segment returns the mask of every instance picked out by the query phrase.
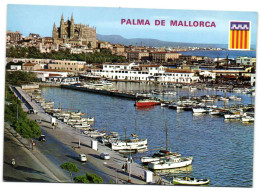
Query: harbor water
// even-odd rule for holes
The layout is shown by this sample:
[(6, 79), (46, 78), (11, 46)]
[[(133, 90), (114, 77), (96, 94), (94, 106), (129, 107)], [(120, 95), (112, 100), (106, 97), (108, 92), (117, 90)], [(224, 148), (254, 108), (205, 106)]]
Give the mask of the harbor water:
[[(139, 138), (148, 138), (148, 151), (143, 153), (137, 153), (133, 155), (134, 161), (141, 164), (140, 157), (150, 155), (157, 151), (155, 149), (165, 148), (166, 144), (166, 124), (168, 131), (168, 148), (172, 151), (177, 151), (184, 156), (193, 156), (194, 160), (191, 166), (175, 170), (155, 173), (165, 174), (165, 178), (172, 176), (189, 175), (198, 178), (210, 178), (210, 186), (252, 187), (253, 183), (253, 154), (254, 132), (254, 124), (244, 124), (240, 121), (225, 121), (223, 117), (211, 116), (207, 114), (195, 115), (190, 111), (183, 111), (179, 112), (165, 107), (157, 106), (150, 108), (137, 109), (134, 105), (135, 101), (127, 99), (67, 89), (51, 87), (42, 87), (42, 97), (48, 101), (51, 100), (55, 102), (55, 108), (59, 108), (59, 103), (61, 103), (62, 108), (79, 110), (91, 117), (95, 117), (95, 123), (94, 127), (100, 130), (115, 131), (119, 133), (123, 139), (125, 135), (125, 127), (127, 136), (137, 132)], [(114, 88), (120, 90), (147, 91), (158, 89), (165, 89), (165, 87), (157, 85), (150, 85), (143, 83), (117, 82)], [(170, 100), (176, 99), (180, 96), (211, 95), (219, 95), (224, 96), (225, 92), (206, 90), (199, 90), (191, 92), (187, 89), (183, 89), (176, 88), (177, 95), (170, 95), (163, 98)], [(254, 98), (250, 95), (245, 94), (231, 93), (243, 98), (241, 104), (247, 104), (254, 103)], [(224, 103), (220, 101), (212, 104), (221, 106)], [(229, 104), (237, 104), (231, 101)], [(226, 96), (230, 96), (229, 92)]]

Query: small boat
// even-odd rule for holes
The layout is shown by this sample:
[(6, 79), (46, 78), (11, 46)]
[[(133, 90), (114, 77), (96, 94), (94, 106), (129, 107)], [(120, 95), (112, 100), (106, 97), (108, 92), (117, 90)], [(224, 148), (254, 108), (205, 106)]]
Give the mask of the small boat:
[(152, 99), (146, 99), (142, 100), (136, 101), (135, 105), (138, 107), (143, 107), (148, 106), (159, 105), (162, 103), (158, 100)]
[(187, 177), (182, 177), (184, 178), (173, 178), (173, 184), (176, 185), (185, 185), (194, 186), (205, 185), (210, 183), (210, 180), (208, 179), (199, 179)]
[(141, 157), (141, 162), (144, 164), (148, 164), (150, 162), (159, 161), (165, 158), (166, 157), (179, 157), (182, 155), (176, 152), (172, 152), (165, 150), (158, 150), (160, 151), (153, 154), (153, 155), (149, 157), (150, 156), (146, 157)]
[(160, 160), (161, 161), (156, 161), (148, 163), (148, 168), (154, 170), (159, 170), (170, 169), (183, 167), (187, 166), (191, 164), (193, 160), (193, 157), (172, 157), (174, 158), (169, 157), (171, 158)]
[(254, 117), (250, 116), (243, 116), (242, 118), (242, 122), (247, 123), (254, 122)]
[(214, 109), (208, 113), (211, 115), (220, 115), (221, 113), (221, 111), (217, 109)]
[(205, 108), (201, 107), (197, 108), (192, 108), (193, 113), (206, 113), (207, 111)]

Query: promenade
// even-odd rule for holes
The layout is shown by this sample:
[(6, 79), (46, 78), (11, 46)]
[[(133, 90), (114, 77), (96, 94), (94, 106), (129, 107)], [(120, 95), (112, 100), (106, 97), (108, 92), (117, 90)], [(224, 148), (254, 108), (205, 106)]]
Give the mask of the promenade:
[[(28, 115), (28, 117), (39, 122), (41, 128), (48, 133), (53, 136), (65, 145), (79, 154), (83, 153), (87, 154), (88, 161), (107, 175), (109, 175), (114, 182), (123, 183), (142, 184), (146, 184), (144, 175), (147, 170), (138, 164), (134, 162), (129, 165), (131, 165), (128, 172), (123, 172), (122, 167), (126, 162), (126, 158), (125, 158), (117, 152), (113, 151), (108, 147), (98, 143), (98, 151), (91, 149), (91, 142), (93, 139), (83, 134), (81, 134), (66, 124), (58, 120), (58, 124), (57, 128), (53, 129), (51, 125), (51, 116), (44, 111), (28, 94), (19, 87), (15, 87), (18, 97), (22, 97), (22, 101), (25, 102), (28, 108), (28, 104), (32, 109), (39, 111), (37, 114), (32, 114)], [(100, 159), (100, 154), (104, 152), (109, 153), (111, 157), (111, 159), (107, 161)], [(161, 178), (155, 175), (153, 178), (153, 182), (156, 182)], [(167, 185), (166, 179), (162, 181)], [(129, 176), (129, 170), (130, 172), (131, 176)], [(26, 110), (25, 106), (23, 110)], [(80, 148), (79, 145), (79, 140), (80, 142)], [(37, 144), (36, 149), (37, 151)]]

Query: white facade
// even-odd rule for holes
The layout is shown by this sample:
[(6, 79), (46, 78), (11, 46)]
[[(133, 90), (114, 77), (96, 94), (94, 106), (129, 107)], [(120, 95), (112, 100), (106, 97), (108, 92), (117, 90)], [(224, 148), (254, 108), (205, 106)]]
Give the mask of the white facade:
[(91, 70), (91, 74), (95, 76), (99, 76), (110, 79), (123, 80), (144, 81), (151, 81), (166, 82), (187, 83), (197, 82), (199, 80), (199, 76), (194, 76), (193, 72), (182, 71), (174, 72), (167, 72), (165, 71), (165, 67), (157, 65), (147, 65), (131, 63), (132, 64), (105, 64), (103, 65), (103, 69), (93, 69)]
[(251, 85), (254, 86), (256, 82), (256, 74), (251, 74)]
[(207, 77), (211, 77), (212, 79), (216, 79), (216, 73), (205, 70), (203, 72), (202, 70), (199, 74), (202, 76)]
[(22, 68), (22, 66), (20, 65), (11, 65), (10, 68), (12, 70), (21, 70)]
[(194, 76), (194, 73), (190, 72), (183, 72), (179, 71), (181, 72), (166, 72), (163, 74), (158, 74), (154, 77), (158, 79), (155, 81), (166, 82), (183, 83), (189, 83), (198, 82), (199, 78), (198, 76)]

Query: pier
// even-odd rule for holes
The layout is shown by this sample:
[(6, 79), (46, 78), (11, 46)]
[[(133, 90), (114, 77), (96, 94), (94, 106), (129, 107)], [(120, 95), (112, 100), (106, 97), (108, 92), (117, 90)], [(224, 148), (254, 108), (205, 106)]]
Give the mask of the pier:
[(147, 96), (140, 96), (137, 94), (133, 92), (124, 92), (116, 90), (110, 90), (95, 88), (89, 88), (80, 86), (70, 85), (61, 85), (61, 88), (63, 88), (75, 90), (88, 92), (93, 93), (105, 95), (118, 97), (123, 98), (137, 100), (141, 99), (145, 99), (150, 98)]

